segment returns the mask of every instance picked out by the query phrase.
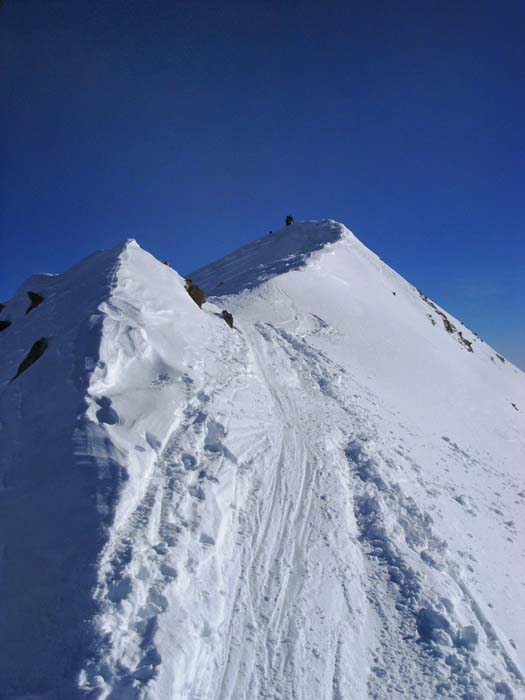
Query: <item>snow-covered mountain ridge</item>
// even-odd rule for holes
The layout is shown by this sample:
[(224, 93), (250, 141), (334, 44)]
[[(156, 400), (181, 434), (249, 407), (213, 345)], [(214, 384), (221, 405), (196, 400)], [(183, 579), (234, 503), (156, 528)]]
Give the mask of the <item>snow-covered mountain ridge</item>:
[[(215, 297), (200, 310), (186, 293), (183, 278), (131, 242), (95, 254), (62, 275), (32, 277), (0, 313), (11, 325), (0, 333), (3, 362), (0, 371), (0, 552), (1, 619), (0, 694), (1, 698), (143, 698), (207, 700), (257, 698), (518, 698), (523, 696), (524, 632), (523, 470), (525, 450), (525, 376), (451, 316), (413, 288), (338, 223), (301, 222), (249, 245), (190, 276)], [(39, 337), (48, 341), (43, 355), (13, 381), (21, 362)], [(43, 303), (26, 314), (29, 290), (42, 295)], [(219, 316), (224, 307), (233, 312), (235, 328), (231, 330)]]

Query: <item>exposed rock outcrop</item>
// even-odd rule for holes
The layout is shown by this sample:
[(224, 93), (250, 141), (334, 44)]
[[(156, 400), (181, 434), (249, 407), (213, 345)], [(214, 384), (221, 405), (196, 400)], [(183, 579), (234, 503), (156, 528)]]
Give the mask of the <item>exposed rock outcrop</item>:
[(46, 338), (42, 337), (33, 344), (29, 352), (20, 365), (18, 369), (16, 374), (11, 381), (13, 381), (39, 359), (44, 353), (48, 346)]
[(28, 314), (35, 308), (41, 304), (44, 300), (43, 296), (35, 292), (29, 291), (27, 293), (31, 303), (25, 313)]

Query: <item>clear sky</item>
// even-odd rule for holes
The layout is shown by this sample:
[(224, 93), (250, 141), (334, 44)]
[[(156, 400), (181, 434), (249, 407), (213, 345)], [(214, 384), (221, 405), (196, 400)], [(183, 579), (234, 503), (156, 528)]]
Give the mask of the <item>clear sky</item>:
[(525, 77), (525, 3), (512, 1), (302, 2), (211, 2), (164, 0), (4, 0), (0, 8), (0, 299), (8, 298), (25, 278), (36, 271), (59, 272), (92, 251), (131, 237), (183, 274), (281, 226), (288, 211), (298, 219), (334, 218), (347, 224), (359, 238), (409, 280), (523, 368), (525, 364)]

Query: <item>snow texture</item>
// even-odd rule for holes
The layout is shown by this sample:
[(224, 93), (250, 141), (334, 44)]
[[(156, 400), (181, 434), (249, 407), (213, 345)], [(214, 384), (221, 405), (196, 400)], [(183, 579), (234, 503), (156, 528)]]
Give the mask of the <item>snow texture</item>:
[[(183, 279), (131, 241), (93, 255), (61, 275), (31, 277), (0, 313), (1, 320), (12, 322), (0, 334), (0, 696), (4, 700), (91, 700), (406, 699), (517, 700), (524, 697), (525, 631), (524, 528), (525, 376), (462, 324), (395, 273), (339, 223), (300, 222), (249, 245), (190, 276), (213, 297), (200, 310), (185, 291)], [(15, 379), (19, 366), (40, 337), (48, 343), (43, 355)], [(44, 300), (27, 315), (30, 290)], [(220, 317), (224, 308), (234, 314), (233, 330)]]

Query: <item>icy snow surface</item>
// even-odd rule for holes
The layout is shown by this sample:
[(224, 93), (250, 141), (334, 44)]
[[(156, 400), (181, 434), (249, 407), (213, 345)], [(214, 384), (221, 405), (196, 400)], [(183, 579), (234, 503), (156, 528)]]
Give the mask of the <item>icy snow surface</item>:
[[(422, 700), (427, 699), (504, 700), (524, 698), (525, 600), (524, 550), (525, 376), (458, 321), (401, 278), (339, 223), (301, 222), (253, 243), (190, 276), (215, 297), (200, 310), (186, 293), (183, 279), (130, 241), (92, 256), (62, 275), (32, 277), (0, 313), (12, 325), (0, 333), (0, 698), (12, 700), (90, 699), (141, 700)], [(42, 357), (11, 382), (33, 343), (44, 336), (49, 344)], [(40, 292), (45, 301), (26, 315), (28, 291)], [(234, 314), (234, 330), (219, 317), (224, 307)]]

